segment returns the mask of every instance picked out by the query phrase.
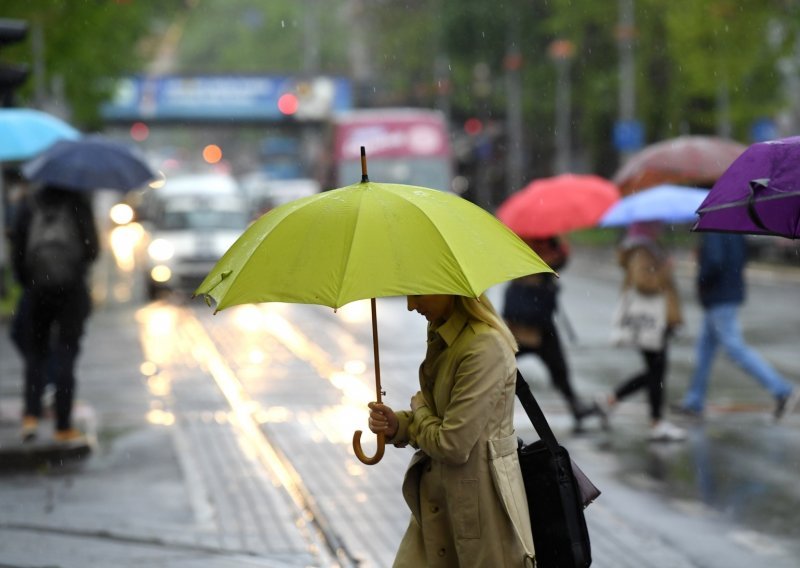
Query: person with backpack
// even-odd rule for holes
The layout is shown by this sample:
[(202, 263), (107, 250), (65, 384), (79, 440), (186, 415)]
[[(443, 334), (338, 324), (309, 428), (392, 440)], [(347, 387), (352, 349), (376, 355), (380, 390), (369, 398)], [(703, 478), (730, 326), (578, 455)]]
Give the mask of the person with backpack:
[(98, 258), (99, 240), (90, 202), (86, 193), (50, 185), (33, 192), (19, 207), (12, 231), (12, 259), (15, 275), (22, 284), (28, 314), (25, 356), (24, 407), (21, 435), (24, 442), (36, 438), (42, 414), (42, 396), (46, 380), (48, 357), (52, 357), (55, 377), (55, 441), (67, 442), (79, 439), (83, 436), (72, 424), (72, 410), (76, 387), (75, 368), (85, 323), (91, 313), (91, 301), (87, 278), (91, 264)]

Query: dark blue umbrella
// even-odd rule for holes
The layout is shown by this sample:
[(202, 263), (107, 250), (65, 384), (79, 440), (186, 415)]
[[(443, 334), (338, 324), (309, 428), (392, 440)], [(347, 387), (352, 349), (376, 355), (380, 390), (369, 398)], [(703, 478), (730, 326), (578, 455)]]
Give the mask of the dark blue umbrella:
[(103, 136), (93, 135), (77, 140), (63, 140), (56, 143), (37, 157), (24, 164), (22, 168), (23, 175), (31, 181), (78, 190), (113, 189), (127, 191), (138, 188), (157, 177), (142, 155), (133, 147)]

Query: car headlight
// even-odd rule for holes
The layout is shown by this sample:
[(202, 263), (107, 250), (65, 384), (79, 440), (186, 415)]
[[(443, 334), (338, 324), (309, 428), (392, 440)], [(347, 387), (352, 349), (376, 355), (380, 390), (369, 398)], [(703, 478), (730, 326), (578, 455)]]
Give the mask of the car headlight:
[(150, 275), (151, 279), (155, 282), (162, 283), (162, 284), (167, 282), (172, 278), (172, 273), (169, 267), (162, 265), (156, 265), (151, 271)]
[(164, 239), (154, 239), (149, 245), (147, 250), (149, 255), (154, 261), (163, 262), (172, 258), (174, 254), (174, 247), (172, 243)]

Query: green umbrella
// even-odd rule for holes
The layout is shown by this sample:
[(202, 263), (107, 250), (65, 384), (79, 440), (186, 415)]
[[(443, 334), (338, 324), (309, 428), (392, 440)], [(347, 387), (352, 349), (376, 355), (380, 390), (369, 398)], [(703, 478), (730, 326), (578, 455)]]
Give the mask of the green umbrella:
[[(375, 297), (427, 294), (448, 294), (477, 297), (492, 285), (528, 274), (552, 271), (525, 243), (491, 214), (459, 196), (432, 189), (404, 185), (375, 183), (368, 180), (362, 156), (364, 172), (361, 183), (299, 199), (271, 210), (247, 229), (218, 262), (194, 293), (215, 302), (217, 311), (238, 304), (268, 302), (321, 304), (335, 309), (356, 300), (372, 298), (377, 401), (381, 400)], [(357, 456), (365, 463), (376, 463), (381, 455), (369, 461), (360, 450), (357, 431), (353, 441)], [(384, 446), (379, 435), (379, 455)]]

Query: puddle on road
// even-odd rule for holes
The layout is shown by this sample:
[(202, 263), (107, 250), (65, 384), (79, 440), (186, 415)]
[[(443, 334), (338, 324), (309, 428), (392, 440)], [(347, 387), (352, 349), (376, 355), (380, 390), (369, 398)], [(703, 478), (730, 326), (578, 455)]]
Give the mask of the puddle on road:
[(696, 510), (700, 515), (705, 508), (709, 508), (737, 525), (778, 537), (797, 539), (800, 522), (800, 492), (797, 481), (800, 468), (800, 442), (795, 429), (767, 424), (763, 417), (739, 416), (722, 419), (719, 423), (689, 427), (689, 438), (683, 443), (649, 443), (640, 435), (617, 431), (614, 438), (604, 450), (612, 452), (619, 461), (619, 477), (626, 485), (660, 494), (688, 511)]

